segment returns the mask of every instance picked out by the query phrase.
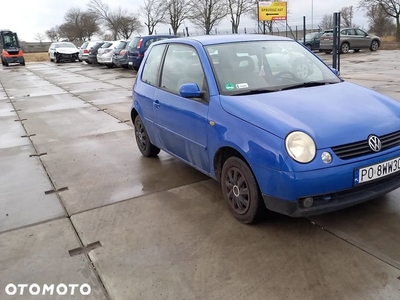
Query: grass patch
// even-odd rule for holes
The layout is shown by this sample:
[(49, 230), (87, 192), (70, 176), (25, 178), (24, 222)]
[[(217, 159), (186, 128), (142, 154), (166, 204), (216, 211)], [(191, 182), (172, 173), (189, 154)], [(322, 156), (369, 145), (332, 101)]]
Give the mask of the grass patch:
[(43, 52), (39, 53), (24, 53), (24, 57), (26, 62), (38, 62), (49, 61), (49, 57), (47, 52)]

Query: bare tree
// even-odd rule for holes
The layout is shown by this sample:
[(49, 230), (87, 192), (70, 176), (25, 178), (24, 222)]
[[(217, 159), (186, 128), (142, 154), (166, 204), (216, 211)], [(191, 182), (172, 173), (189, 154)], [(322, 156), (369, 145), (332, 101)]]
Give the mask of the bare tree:
[(50, 39), (51, 42), (56, 42), (60, 40), (60, 33), (59, 26), (55, 26), (45, 32), (46, 36)]
[(365, 15), (368, 18), (370, 27), (369, 30), (379, 36), (386, 36), (391, 35), (396, 31), (396, 27), (392, 19), (389, 15), (387, 15), (380, 5), (375, 4), (369, 7)]
[[(79, 41), (84, 41), (91, 38), (99, 29), (98, 18), (93, 12), (87, 11), (83, 11), (79, 8), (70, 8), (66, 13), (64, 17), (65, 22), (59, 28), (59, 32), (70, 41), (81, 40)], [(52, 34), (56, 34), (53, 31)]]
[(210, 34), (213, 28), (221, 22), (226, 16), (228, 12), (226, 5), (225, 0), (190, 0), (190, 16), (191, 22), (203, 30), (206, 35)]
[(177, 36), (179, 27), (183, 24), (184, 20), (188, 17), (189, 8), (186, 0), (169, 0), (166, 4), (167, 9), (165, 18), (165, 22), (169, 24), (171, 27), (175, 36), (176, 34)]
[(322, 29), (322, 30), (331, 29), (333, 28), (333, 15), (328, 14), (324, 14), (326, 15), (323, 15), (322, 19), (319, 25)]
[(342, 7), (340, 11), (341, 15), (341, 26), (344, 27), (352, 27), (354, 26), (353, 21), (354, 13), (353, 6), (349, 6), (347, 7)]
[(361, 0), (359, 3), (359, 7), (367, 9), (371, 6), (374, 5), (380, 5), (380, 6), (385, 13), (396, 20), (396, 39), (399, 43), (400, 41), (400, 0)]
[(134, 31), (140, 31), (141, 25), (139, 19), (137, 15), (127, 10), (120, 7), (115, 10), (110, 9), (109, 5), (101, 1), (103, 0), (90, 0), (89, 4), (88, 2), (89, 11), (96, 14), (102, 22), (104, 26), (111, 32), (112, 39), (116, 40), (120, 37), (127, 39), (131, 36)]
[(142, 7), (141, 5), (141, 10), (142, 14), (144, 14), (146, 20), (144, 23), (147, 27), (149, 36), (150, 35), (152, 35), (157, 24), (166, 22), (165, 21), (166, 9), (166, 5), (164, 1), (160, 0), (144, 0), (144, 3)]
[(232, 25), (232, 31), (237, 34), (241, 18), (241, 16), (250, 12), (256, 5), (253, 0), (228, 0), (228, 8), (230, 16), (230, 21)]

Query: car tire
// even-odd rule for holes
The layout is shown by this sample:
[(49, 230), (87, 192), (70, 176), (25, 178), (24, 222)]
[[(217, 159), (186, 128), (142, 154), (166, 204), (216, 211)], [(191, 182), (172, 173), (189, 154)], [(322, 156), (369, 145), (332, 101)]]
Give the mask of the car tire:
[(346, 54), (348, 53), (350, 49), (350, 45), (346, 42), (345, 42), (341, 44), (340, 49), (341, 54)]
[(312, 45), (310, 44), (306, 44), (306, 46), (311, 52), (312, 50)]
[(147, 131), (139, 115), (138, 114), (135, 118), (134, 122), (135, 134), (137, 145), (139, 149), (143, 156), (148, 157), (154, 157), (158, 155), (160, 151), (160, 149), (152, 144), (150, 141)]
[(372, 51), (377, 51), (379, 48), (379, 42), (377, 40), (373, 40), (371, 44), (370, 49)]
[(332, 51), (324, 51), (325, 54), (331, 54)]
[(137, 73), (139, 69), (139, 68), (140, 67), (133, 67), (133, 71), (134, 69)]
[(115, 66), (112, 64), (106, 64), (107, 68), (113, 68)]
[(55, 57), (55, 61), (56, 63), (60, 63), (60, 60), (58, 56), (56, 54)]
[(250, 224), (256, 222), (259, 218), (266, 210), (258, 185), (254, 176), (248, 165), (240, 158), (233, 156), (227, 159), (223, 165), (221, 179), (221, 187), (224, 198), (231, 213), (237, 220), (245, 224)]
[(25, 60), (26, 59), (22, 58), (22, 63), (21, 61), (20, 65), (25, 66)]
[(292, 73), (294, 73), (296, 77), (300, 79), (304, 79), (308, 77), (309, 75), (309, 69), (306, 61), (300, 60), (302, 59), (297, 59), (294, 63), (292, 67)]
[(360, 52), (360, 49), (354, 49), (354, 52)]

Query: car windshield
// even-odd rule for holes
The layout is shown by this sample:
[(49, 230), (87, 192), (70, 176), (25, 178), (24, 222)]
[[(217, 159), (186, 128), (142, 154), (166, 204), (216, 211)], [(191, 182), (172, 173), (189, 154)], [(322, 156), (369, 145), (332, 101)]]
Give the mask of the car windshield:
[(301, 45), (295, 41), (284, 41), (260, 41), (240, 42), (210, 45), (205, 47), (215, 75), (221, 95), (237, 95), (252, 91), (278, 91), (284, 89), (299, 87), (306, 87), (319, 84), (325, 84), (338, 83), (341, 81), (332, 71), (332, 70)]
[(5, 34), (3, 35), (3, 39), (4, 47), (7, 48), (18, 48), (19, 46), (19, 44), (17, 38), (15, 34)]
[(60, 44), (55, 44), (55, 48), (76, 48), (76, 46), (74, 44), (70, 43), (62, 43)]
[(119, 50), (124, 49), (126, 46), (127, 42), (125, 41), (122, 41), (118, 42), (118, 43), (115, 48)]
[(136, 48), (138, 44), (138, 42), (143, 38), (139, 37), (134, 38), (131, 42), (130, 41), (129, 47), (134, 48)]

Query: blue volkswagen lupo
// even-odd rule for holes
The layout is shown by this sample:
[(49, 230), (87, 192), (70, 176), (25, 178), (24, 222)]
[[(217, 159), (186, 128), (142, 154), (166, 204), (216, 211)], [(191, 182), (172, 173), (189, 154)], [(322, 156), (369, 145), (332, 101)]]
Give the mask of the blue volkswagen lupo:
[(400, 187), (400, 103), (376, 92), (342, 80), (337, 73), (300, 44), (288, 38), (258, 35), (229, 35), (171, 39), (158, 42), (151, 45), (140, 68), (134, 85), (131, 117), (134, 124), (137, 144), (142, 154), (147, 157), (156, 156), (161, 149), (185, 162), (220, 182), (223, 195), (232, 214), (243, 223), (252, 223), (265, 208), (291, 216), (307, 216), (330, 212), (364, 202)]

